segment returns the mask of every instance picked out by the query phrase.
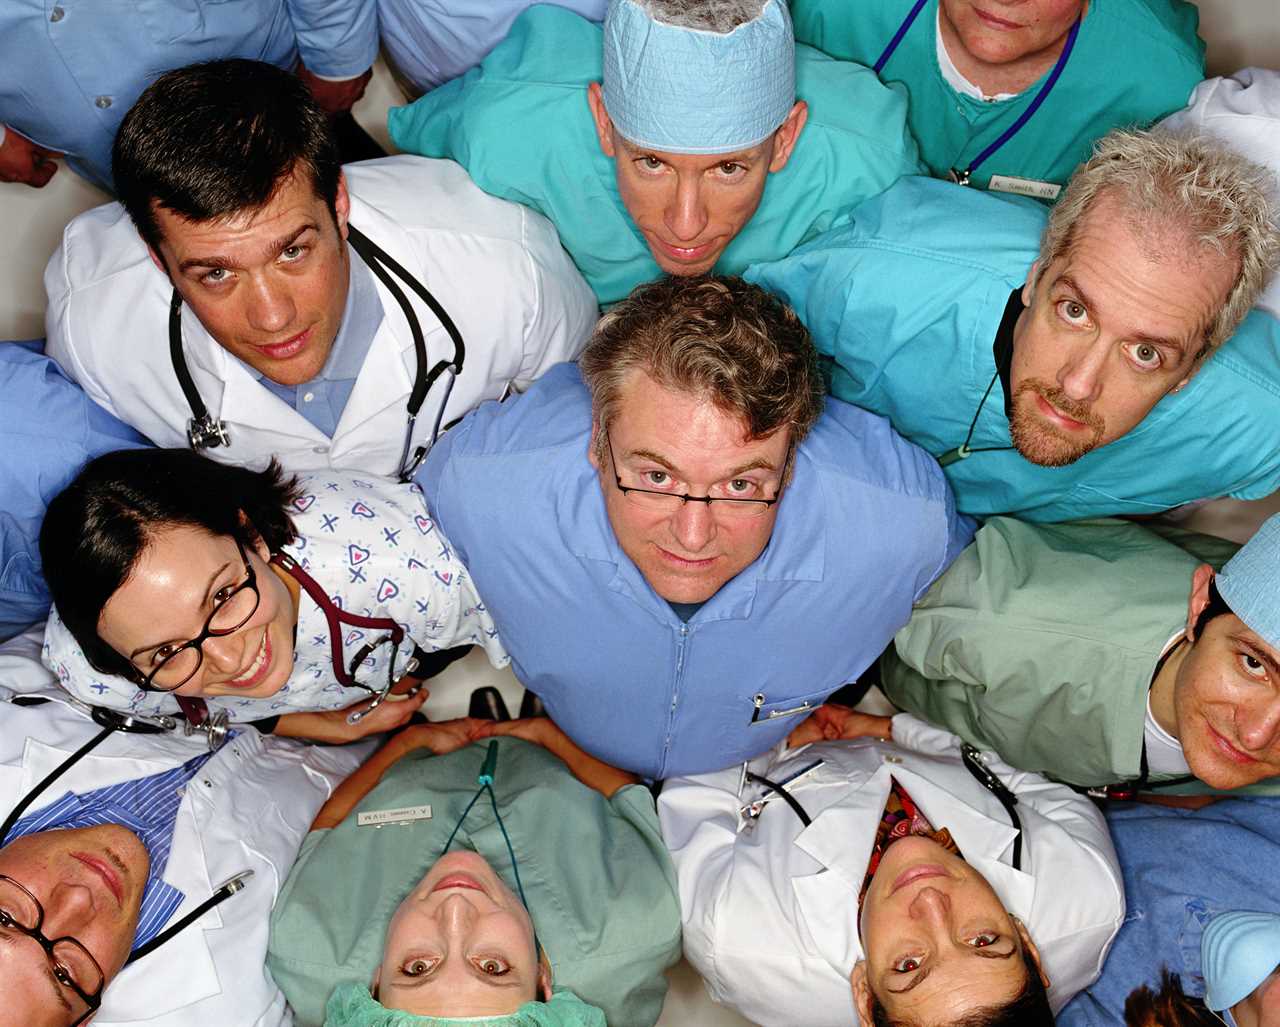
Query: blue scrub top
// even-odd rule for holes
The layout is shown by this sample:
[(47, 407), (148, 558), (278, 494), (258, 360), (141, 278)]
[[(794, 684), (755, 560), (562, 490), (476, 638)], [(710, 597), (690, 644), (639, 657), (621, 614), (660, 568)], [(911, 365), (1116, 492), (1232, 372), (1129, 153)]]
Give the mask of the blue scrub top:
[(834, 400), (794, 453), (794, 477), (782, 497), (771, 539), (762, 554), (684, 621), (651, 587), (618, 544), (607, 515), (599, 476), (587, 459), (591, 401), (575, 364), (557, 365), (522, 395), (502, 404), (486, 402), (436, 443), (418, 476), (435, 519), (472, 573), (521, 681), (542, 699), (553, 719), (582, 747), (608, 763), (651, 778), (711, 771), (754, 757), (782, 740), (804, 715), (844, 683), (855, 681), (910, 616), (911, 605), (972, 538), (972, 522), (956, 516), (946, 482), (933, 459), (897, 436), (885, 420)]
[(38, 543), (40, 529), (48, 502), (70, 482), (87, 460), (109, 451), (146, 445), (146, 440), (96, 404), (42, 352), (42, 340), (26, 343), (0, 342), (0, 487), (0, 642), (47, 617), (51, 600), (42, 575)]
[[(1047, 211), (1033, 200), (961, 188), (936, 180), (908, 177), (854, 210), (848, 224), (829, 231), (780, 261), (755, 265), (744, 276), (778, 294), (798, 311), (829, 363), (831, 390), (836, 397), (888, 417), (898, 432), (937, 457), (962, 444), (996, 369), (993, 345), (1012, 293), (1023, 285), (1037, 254)], [(1007, 513), (1027, 520), (1052, 522), (1111, 515), (1150, 514), (1208, 497), (1260, 498), (1280, 488), (1280, 448), (1274, 442), (1280, 414), (1280, 321), (1256, 309), (1179, 393), (1168, 395), (1127, 435), (1060, 469), (1034, 465), (1012, 449), (975, 453), (944, 468), (961, 512), (978, 517)], [(971, 448), (1012, 446), (999, 382), (978, 415)]]

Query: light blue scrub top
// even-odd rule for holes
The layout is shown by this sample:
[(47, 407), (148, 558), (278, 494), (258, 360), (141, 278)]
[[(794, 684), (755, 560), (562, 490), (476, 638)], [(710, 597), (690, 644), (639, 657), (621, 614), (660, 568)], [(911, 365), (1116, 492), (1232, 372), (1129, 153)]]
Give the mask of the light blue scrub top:
[(42, 573), (38, 539), (47, 505), (71, 480), (88, 460), (109, 451), (146, 445), (146, 439), (92, 401), (77, 384), (68, 379), (54, 361), (41, 353), (42, 342), (0, 342), (0, 642), (47, 617), (51, 601)]
[[(992, 346), (1011, 292), (1022, 285), (1037, 254), (1047, 210), (1033, 200), (968, 189), (926, 178), (908, 178), (856, 209), (848, 225), (830, 231), (781, 261), (754, 266), (745, 276), (789, 301), (809, 328), (820, 351), (828, 357), (831, 391), (839, 398), (887, 417), (899, 432), (937, 457), (961, 444), (996, 369)], [(1275, 444), (1280, 420), (1280, 321), (1256, 309), (1180, 392), (1166, 396), (1132, 432), (1062, 468), (1033, 465), (1014, 450), (979, 452), (944, 468), (961, 512), (978, 517), (1002, 514), (1049, 522), (1104, 516), (1154, 513), (1207, 497), (1260, 498), (1280, 488), (1280, 447)], [(971, 448), (1012, 445), (999, 381), (979, 414)]]
[[(396, 145), (408, 152), (458, 161), (485, 192), (533, 207), (556, 225), (562, 243), (603, 304), (617, 302), (639, 284), (663, 274), (618, 194), (614, 162), (601, 151), (587, 99), (587, 85), (602, 78), (602, 27), (557, 6), (533, 6), (517, 19), (509, 35), (477, 69), (410, 104), (389, 112), (389, 132)], [(906, 102), (900, 93), (882, 86), (867, 69), (797, 46), (797, 96), (809, 102), (809, 117), (787, 166), (769, 176), (758, 210), (717, 261), (716, 272), (739, 275), (753, 262), (777, 258), (835, 223), (851, 206), (881, 191), (903, 175), (923, 172), (915, 143), (906, 128)]]
[(1057, 1027), (1110, 1027), (1124, 1023), (1124, 1000), (1132, 990), (1144, 984), (1158, 992), (1162, 966), (1179, 975), (1186, 994), (1203, 997), (1201, 938), (1209, 918), (1234, 909), (1280, 912), (1280, 881), (1273, 869), (1280, 864), (1280, 799), (1255, 797), (1220, 801), (1196, 812), (1144, 804), (1114, 803), (1105, 812), (1123, 872), (1127, 915), (1103, 966), (1100, 979), (1070, 1002), (1058, 1016)]
[[(1093, 141), (1120, 125), (1145, 127), (1186, 105), (1192, 90), (1204, 77), (1204, 44), (1197, 34), (1198, 14), (1195, 5), (1179, 0), (1091, 0), (1074, 48), (1062, 74), (1042, 106), (1016, 134), (974, 172), (972, 183), (985, 188), (992, 173), (1064, 184), (1077, 164), (1088, 158)], [(934, 176), (945, 177), (951, 168), (963, 169), (1027, 110), (1049, 73), (1016, 97), (990, 102), (957, 92), (943, 77), (937, 61), (938, 0), (929, 0), (881, 71), (883, 82), (899, 84), (910, 96), (909, 125)], [(914, 0), (791, 0), (796, 39), (840, 58), (873, 67), (911, 8)]]
[(372, 273), (358, 254), (349, 247), (350, 275), (347, 301), (340, 327), (326, 361), (319, 374), (310, 381), (298, 386), (279, 384), (246, 363), (246, 370), (266, 388), (300, 413), (314, 426), (329, 437), (333, 436), (372, 343), (381, 325), (384, 313)]
[(684, 621), (657, 595), (619, 545), (606, 513), (600, 478), (587, 459), (591, 401), (575, 364), (561, 364), (507, 403), (486, 402), (434, 446), (418, 476), (435, 519), (472, 574), (522, 682), (542, 699), (551, 717), (583, 748), (611, 764), (651, 778), (711, 771), (751, 758), (776, 744), (835, 689), (858, 678), (910, 616), (911, 604), (972, 538), (972, 522), (956, 516), (944, 478), (933, 460), (898, 437), (884, 419), (830, 399), (822, 417), (794, 452), (794, 477), (781, 499), (771, 539), (762, 554)]
[(68, 166), (103, 189), (112, 192), (111, 147), (120, 122), (143, 90), (163, 72), (197, 62), (236, 57), (259, 60), (288, 69), (300, 58), (311, 72), (331, 78), (353, 77), (370, 68), (378, 52), (375, 0), (12, 0), (0, 2), (0, 39), (4, 42), (0, 67), (0, 121), (44, 146), (69, 153)]

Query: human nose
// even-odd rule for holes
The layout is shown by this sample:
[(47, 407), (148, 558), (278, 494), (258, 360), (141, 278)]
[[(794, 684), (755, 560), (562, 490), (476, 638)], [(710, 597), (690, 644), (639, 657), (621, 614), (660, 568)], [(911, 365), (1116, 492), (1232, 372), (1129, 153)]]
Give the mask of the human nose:
[(1104, 340), (1097, 339), (1067, 353), (1058, 373), (1058, 382), (1064, 393), (1073, 400), (1081, 402), (1092, 402), (1099, 396), (1108, 354), (1108, 347)]
[(461, 892), (454, 892), (446, 897), (437, 909), (436, 916), (442, 930), (447, 934), (459, 935), (466, 932), (475, 921), (478, 911), (473, 903)]
[(95, 912), (92, 891), (88, 886), (71, 881), (58, 881), (44, 898), (42, 902), (44, 917), (41, 930), (46, 937), (51, 938), (74, 935), (92, 921)]
[(204, 640), (201, 646), (205, 660), (220, 672), (229, 673), (239, 670), (244, 658), (245, 640), (243, 631), (238, 630), (228, 635), (211, 635)]
[(687, 553), (696, 554), (709, 544), (718, 532), (714, 514), (709, 503), (686, 501), (681, 504), (672, 517), (672, 527), (673, 535)]
[(1245, 747), (1252, 752), (1262, 752), (1269, 749), (1275, 744), (1280, 731), (1280, 700), (1274, 700), (1256, 709), (1239, 709), (1237, 713), (1237, 728), (1240, 740)]
[(707, 211), (701, 195), (701, 176), (678, 174), (675, 193), (668, 203), (664, 212), (664, 222), (671, 233), (679, 242), (692, 242), (702, 233), (708, 222)]
[(295, 312), (291, 291), (286, 284), (278, 281), (272, 275), (262, 275), (251, 281), (247, 313), (248, 322), (255, 330), (270, 333), (278, 332), (290, 325), (294, 320)]
[(930, 886), (924, 886), (912, 900), (908, 908), (911, 917), (935, 925), (943, 925), (949, 913), (951, 904), (949, 896), (945, 892)]

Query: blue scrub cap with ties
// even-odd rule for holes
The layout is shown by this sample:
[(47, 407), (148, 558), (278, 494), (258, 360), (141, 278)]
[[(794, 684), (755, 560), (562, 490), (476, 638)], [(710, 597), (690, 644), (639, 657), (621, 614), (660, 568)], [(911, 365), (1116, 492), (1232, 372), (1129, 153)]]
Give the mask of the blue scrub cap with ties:
[(1215, 580), (1220, 595), (1236, 616), (1273, 648), (1280, 649), (1280, 513), (1270, 517), (1257, 532), (1226, 564)]
[(643, 0), (612, 0), (604, 21), (603, 102), (620, 136), (639, 146), (678, 154), (714, 154), (746, 149), (763, 142), (780, 126), (795, 102), (795, 41), (790, 16), (783, 0), (766, 0), (758, 16), (724, 34), (658, 21)]
[(1280, 966), (1280, 915), (1260, 912), (1227, 912), (1213, 917), (1205, 928), (1202, 938), (1202, 973), (1206, 983), (1205, 1003), (1210, 1010), (1221, 1012), (1229, 1009), (1249, 996)]

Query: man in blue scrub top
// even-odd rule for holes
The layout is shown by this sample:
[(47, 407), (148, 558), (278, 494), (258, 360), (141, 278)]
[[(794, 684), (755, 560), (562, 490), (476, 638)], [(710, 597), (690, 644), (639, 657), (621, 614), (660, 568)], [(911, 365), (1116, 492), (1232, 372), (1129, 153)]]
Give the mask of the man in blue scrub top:
[(39, 343), (0, 342), (0, 576), (0, 642), (47, 617), (51, 600), (42, 575), (38, 540), (47, 502), (64, 488), (88, 460), (110, 450), (145, 445), (145, 439), (90, 400), (80, 388), (66, 378), (53, 361), (41, 353)]
[(1003, 513), (1041, 522), (1161, 511), (1205, 497), (1259, 498), (1280, 487), (1280, 451), (1275, 444), (1275, 425), (1280, 422), (1280, 325), (1266, 313), (1250, 312), (1278, 248), (1263, 170), (1207, 141), (1157, 132), (1116, 132), (1104, 139), (1050, 214), (1023, 199), (973, 191), (928, 179), (908, 178), (853, 211), (851, 224), (829, 232), (781, 261), (752, 268), (747, 277), (781, 295), (806, 320), (828, 362), (831, 389), (837, 397), (888, 417), (898, 431), (940, 459), (964, 513), (980, 517)]
[(885, 419), (824, 396), (809, 334), (791, 310), (738, 278), (672, 277), (645, 285), (603, 317), (578, 366), (562, 364), (513, 401), (484, 404), (443, 437), (427, 458), (421, 479), (432, 513), (471, 571), (523, 683), (543, 700), (551, 717), (582, 748), (612, 765), (652, 778), (720, 769), (759, 754), (780, 741), (842, 684), (855, 680), (907, 620), (912, 604), (972, 537), (972, 522), (957, 516), (937, 462), (898, 436)]
[(901, 176), (924, 171), (906, 124), (906, 101), (863, 67), (796, 45), (784, 0), (751, 0), (729, 5), (692, 4), (685, 0), (612, 0), (603, 28), (559, 6), (537, 5), (524, 12), (481, 66), (388, 116), (391, 138), (404, 151), (459, 161), (486, 192), (533, 207), (554, 222), (565, 247), (604, 305), (621, 300), (638, 284), (662, 274), (741, 273), (751, 263), (780, 257), (833, 224), (853, 205), (878, 193)]

